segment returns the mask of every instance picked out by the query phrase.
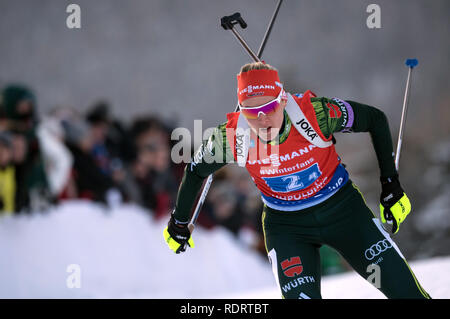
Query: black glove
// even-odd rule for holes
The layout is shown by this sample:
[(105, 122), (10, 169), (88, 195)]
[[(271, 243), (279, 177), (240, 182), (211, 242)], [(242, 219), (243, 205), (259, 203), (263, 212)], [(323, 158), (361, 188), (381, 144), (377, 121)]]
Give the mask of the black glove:
[(164, 229), (163, 234), (166, 242), (171, 250), (178, 254), (185, 251), (188, 244), (192, 248), (194, 247), (194, 243), (192, 237), (191, 239), (191, 234), (188, 228), (188, 224), (183, 224), (177, 223), (175, 218), (172, 215), (168, 223), (168, 226)]
[(380, 203), (381, 219), (383, 223), (387, 222), (393, 224), (392, 233), (397, 233), (401, 224), (407, 216), (411, 210), (411, 205), (409, 200), (402, 188), (398, 179), (398, 175), (386, 178), (380, 178), (381, 183), (382, 187), (382, 192), (380, 198)]

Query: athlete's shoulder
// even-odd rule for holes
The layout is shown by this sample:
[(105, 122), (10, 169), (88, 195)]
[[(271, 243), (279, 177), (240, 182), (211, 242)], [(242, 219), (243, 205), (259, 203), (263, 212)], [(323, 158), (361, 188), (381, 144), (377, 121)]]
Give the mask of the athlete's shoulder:
[(326, 115), (324, 110), (324, 106), (327, 102), (328, 99), (324, 97), (319, 97), (312, 91), (309, 90), (303, 93), (296, 93), (292, 94), (292, 95), (303, 111), (307, 115), (314, 115), (319, 123), (323, 120)]
[(219, 136), (225, 137), (228, 126), (229, 122), (228, 120), (222, 123), (221, 123), (214, 128), (213, 133), (212, 135), (216, 138)]
[(309, 99), (308, 103), (302, 103), (302, 105), (307, 106), (313, 109), (320, 131), (327, 137), (336, 132), (346, 129), (352, 117), (352, 110), (350, 104), (343, 100), (338, 98), (331, 98), (323, 96), (318, 96), (314, 93), (310, 91), (306, 91), (305, 93), (300, 93), (292, 94), (298, 99)]
[(224, 124), (225, 124), (225, 128), (227, 128), (236, 127), (240, 114), (240, 112), (232, 112), (226, 114), (227, 120)]

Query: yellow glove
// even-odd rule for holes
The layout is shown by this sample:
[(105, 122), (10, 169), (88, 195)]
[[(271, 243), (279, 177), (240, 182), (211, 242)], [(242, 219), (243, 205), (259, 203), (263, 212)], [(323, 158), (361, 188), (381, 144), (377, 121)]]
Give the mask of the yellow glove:
[(194, 242), (191, 236), (191, 234), (186, 224), (177, 224), (175, 219), (172, 216), (168, 223), (168, 226), (164, 229), (163, 234), (165, 240), (171, 250), (178, 254), (185, 251), (188, 244), (190, 248), (194, 248)]
[(380, 197), (380, 215), (382, 223), (388, 223), (393, 225), (392, 233), (395, 234), (399, 231), (400, 225), (405, 219), (411, 211), (411, 204), (409, 199), (403, 191), (397, 177), (382, 179), (382, 187), (383, 191)]

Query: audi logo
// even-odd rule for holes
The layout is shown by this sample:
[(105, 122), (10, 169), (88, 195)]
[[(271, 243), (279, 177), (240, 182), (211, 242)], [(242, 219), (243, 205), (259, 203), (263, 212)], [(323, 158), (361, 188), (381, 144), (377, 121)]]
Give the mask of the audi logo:
[(390, 248), (392, 248), (392, 244), (390, 243), (388, 239), (383, 239), (385, 240), (380, 241), (373, 245), (365, 251), (365, 256), (367, 260), (371, 260), (373, 259), (380, 254)]

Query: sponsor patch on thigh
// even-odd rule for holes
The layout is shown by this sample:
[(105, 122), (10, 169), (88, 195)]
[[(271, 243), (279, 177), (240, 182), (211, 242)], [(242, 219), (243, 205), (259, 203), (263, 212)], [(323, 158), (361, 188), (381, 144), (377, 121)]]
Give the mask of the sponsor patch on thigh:
[(403, 255), (398, 247), (387, 232), (383, 228), (379, 219), (374, 217), (372, 220), (384, 238), (374, 243), (369, 247), (368, 246), (364, 252), (365, 258), (369, 261), (374, 261), (378, 256), (378, 260), (374, 263), (377, 264), (383, 260), (381, 256), (384, 252), (389, 251), (392, 247), (402, 259), (405, 259)]
[(285, 284), (282, 285), (281, 289), (282, 289), (284, 293), (288, 293), (290, 291), (303, 286), (303, 285), (308, 284), (315, 283), (316, 279), (312, 276), (304, 275), (306, 276), (301, 276), (293, 278), (293, 279)]
[[(294, 256), (283, 260), (278, 264), (275, 248), (268, 253), (269, 260), (272, 266), (272, 270), (277, 284), (284, 293), (288, 293), (290, 291), (308, 284), (316, 283), (316, 278), (313, 276), (304, 273), (304, 267), (301, 260), (300, 256)], [(282, 284), (280, 284), (280, 279), (278, 276), (278, 266), (279, 264), (281, 268), (282, 274), (290, 280)]]

